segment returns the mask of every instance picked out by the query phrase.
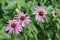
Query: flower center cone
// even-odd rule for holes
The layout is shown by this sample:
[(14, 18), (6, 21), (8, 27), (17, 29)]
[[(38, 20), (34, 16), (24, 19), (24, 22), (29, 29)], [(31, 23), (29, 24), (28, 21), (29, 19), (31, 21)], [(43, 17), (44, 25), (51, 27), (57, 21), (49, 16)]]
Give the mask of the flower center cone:
[(11, 28), (15, 28), (16, 26), (16, 24), (14, 22), (11, 26), (13, 27)]
[(44, 12), (42, 11), (40, 11), (39, 14), (40, 16), (44, 16)]
[(21, 20), (25, 20), (25, 17), (23, 16), (20, 17)]

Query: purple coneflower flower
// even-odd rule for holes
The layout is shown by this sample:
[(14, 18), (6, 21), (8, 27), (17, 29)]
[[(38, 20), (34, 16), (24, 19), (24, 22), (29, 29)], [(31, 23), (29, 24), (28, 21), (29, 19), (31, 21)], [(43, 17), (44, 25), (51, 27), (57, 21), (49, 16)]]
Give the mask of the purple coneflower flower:
[(45, 17), (46, 17), (47, 11), (45, 11), (45, 8), (44, 10), (41, 6), (37, 8), (35, 12), (34, 10), (34, 14), (36, 14), (35, 19), (36, 17), (36, 20), (40, 21), (44, 21)]
[(9, 35), (10, 34), (14, 33), (14, 29), (16, 32), (16, 34), (20, 34), (18, 33), (21, 32), (22, 27), (20, 26), (18, 21), (16, 20), (9, 20), (7, 27), (6, 26), (6, 31), (9, 31)]
[(52, 14), (54, 18), (58, 16), (57, 15), (56, 11), (53, 11)]
[(24, 25), (30, 23), (31, 20), (29, 20), (29, 16), (28, 16), (22, 12), (18, 13), (18, 15), (14, 18), (17, 18), (20, 24), (24, 27)]

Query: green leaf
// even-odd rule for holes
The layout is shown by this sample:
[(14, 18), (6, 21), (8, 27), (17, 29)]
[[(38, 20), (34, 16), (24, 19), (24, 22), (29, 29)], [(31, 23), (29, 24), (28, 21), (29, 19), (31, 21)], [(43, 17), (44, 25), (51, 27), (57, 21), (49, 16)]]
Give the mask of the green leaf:
[(23, 33), (25, 36), (25, 38), (29, 38), (28, 37), (32, 39), (36, 38), (35, 39), (37, 40), (37, 32), (38, 32), (36, 28), (33, 24), (33, 23), (26, 25), (23, 31), (25, 33)]
[(2, 21), (3, 21), (3, 17), (1, 20), (0, 18), (0, 28), (2, 28), (4, 24)]
[(58, 31), (60, 28), (60, 24), (56, 23)]
[(21, 8), (24, 4), (25, 3), (24, 0), (16, 0), (17, 6), (20, 10)]
[(0, 39), (10, 39), (12, 37), (10, 35), (5, 33), (6, 32), (2, 32), (0, 29)]
[(9, 20), (13, 18), (10, 16), (3, 16), (5, 20)]
[(0, 0), (0, 3), (3, 5), (5, 5), (5, 0)]
[(10, 3), (6, 6), (6, 10), (11, 9), (13, 9), (17, 6), (15, 4), (17, 3)]
[(56, 36), (58, 40), (60, 40), (60, 34), (56, 33)]
[(15, 3), (17, 1), (15, 0), (6, 0), (7, 3)]

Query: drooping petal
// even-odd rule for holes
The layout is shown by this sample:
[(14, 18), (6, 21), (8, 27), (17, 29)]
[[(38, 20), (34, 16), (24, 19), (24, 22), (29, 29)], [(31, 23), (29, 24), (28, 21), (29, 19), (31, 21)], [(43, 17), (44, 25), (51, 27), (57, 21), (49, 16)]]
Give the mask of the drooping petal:
[(23, 28), (25, 25), (25, 23), (23, 21), (22, 24)]
[(13, 29), (12, 28), (9, 30), (9, 34), (12, 34), (13, 33)]
[(15, 28), (16, 32), (16, 34), (19, 34), (19, 32), (17, 28)]

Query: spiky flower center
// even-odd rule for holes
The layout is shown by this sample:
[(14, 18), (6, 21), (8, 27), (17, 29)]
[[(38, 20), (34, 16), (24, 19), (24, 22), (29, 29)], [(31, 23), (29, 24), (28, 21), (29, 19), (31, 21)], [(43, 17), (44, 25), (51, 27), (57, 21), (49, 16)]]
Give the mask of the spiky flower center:
[(13, 28), (17, 27), (16, 26), (15, 22), (14, 24), (13, 22), (11, 26), (13, 27), (11, 28)]
[(25, 18), (26, 17), (22, 16), (21, 15), (20, 20), (25, 20)]
[(55, 11), (54, 15), (56, 16), (57, 14)]
[(42, 11), (40, 11), (39, 14), (40, 16), (44, 16), (44, 12)]

